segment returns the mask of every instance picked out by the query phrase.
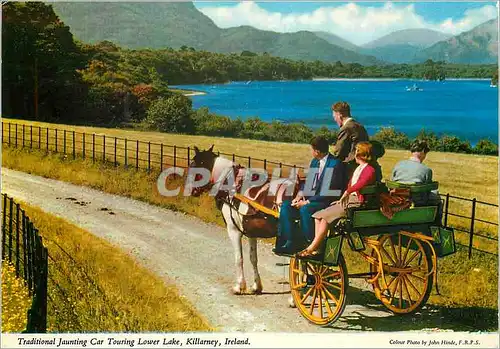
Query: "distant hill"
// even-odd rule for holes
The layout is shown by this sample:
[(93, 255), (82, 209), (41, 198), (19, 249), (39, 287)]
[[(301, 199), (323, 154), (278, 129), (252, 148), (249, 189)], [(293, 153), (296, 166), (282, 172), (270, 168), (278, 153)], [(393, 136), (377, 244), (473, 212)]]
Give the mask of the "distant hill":
[(314, 32), (317, 36), (325, 40), (331, 44), (338, 46), (351, 51), (358, 52), (360, 49), (360, 47), (338, 36), (331, 33), (320, 31), (318, 32)]
[(198, 49), (204, 48), (205, 43), (215, 40), (220, 34), (221, 29), (216, 26), (213, 21), (199, 12), (192, 3), (180, 2), (135, 3), (115, 2), (50, 2), (56, 13), (70, 28), (75, 37), (82, 41), (92, 43), (107, 40), (128, 48), (151, 48), (155, 49), (169, 47), (178, 48), (184, 45)]
[(370, 42), (362, 46), (357, 52), (367, 55), (371, 55), (383, 61), (394, 63), (407, 63), (413, 61), (418, 53), (424, 48), (427, 48), (435, 43), (450, 37), (451, 36), (437, 31), (426, 29), (408, 29), (396, 31)]
[(363, 55), (329, 43), (311, 32), (306, 31), (302, 31), (295, 33), (279, 33), (268, 31), (259, 30), (249, 26), (238, 27), (225, 29), (217, 40), (209, 45), (209, 50), (213, 51), (226, 53), (231, 52), (239, 52), (246, 50), (258, 53), (266, 52), (272, 55), (297, 60), (317, 60), (329, 62), (341, 61), (369, 65), (380, 63), (376, 58)]
[(437, 61), (443, 61), (455, 63), (472, 64), (490, 64), (498, 62), (498, 19), (492, 19), (476, 27), (469, 31), (465, 32), (441, 42), (439, 42), (428, 48), (420, 52), (417, 56), (414, 61), (419, 62), (429, 59)]
[(111, 41), (121, 46), (134, 49), (145, 48), (157, 49), (166, 47), (179, 48), (183, 45), (197, 49), (223, 53), (249, 51), (260, 53), (267, 52), (272, 55), (293, 59), (311, 61), (317, 60), (329, 62), (339, 61), (369, 65), (380, 63), (375, 57), (371, 57), (331, 44), (310, 32), (280, 33), (260, 30), (247, 26), (225, 29), (218, 28), (213, 21), (199, 11), (189, 2), (138, 3), (108, 2), (67, 3), (53, 2), (52, 5), (55, 11), (66, 24), (70, 26), (72, 33), (81, 41), (93, 43), (105, 40)]
[(452, 36), (447, 34), (433, 30), (416, 28), (418, 29), (408, 29), (396, 31), (366, 44), (362, 46), (365, 49), (371, 49), (396, 45), (408, 45), (422, 48), (423, 47), (428, 47), (440, 41), (450, 38)]

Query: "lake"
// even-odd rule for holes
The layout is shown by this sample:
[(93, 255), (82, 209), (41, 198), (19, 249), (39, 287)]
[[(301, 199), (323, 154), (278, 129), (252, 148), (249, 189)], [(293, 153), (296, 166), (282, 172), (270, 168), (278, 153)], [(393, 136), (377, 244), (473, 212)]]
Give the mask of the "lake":
[[(323, 80), (311, 81), (268, 81), (234, 82), (223, 84), (197, 85), (184, 85), (175, 87), (201, 91), (207, 94), (192, 96), (194, 108), (207, 107), (214, 113), (234, 118), (239, 117), (245, 118), (257, 116), (266, 121), (278, 120), (284, 122), (302, 122), (314, 128), (325, 125), (331, 128), (336, 128), (332, 120), (330, 108), (332, 103), (341, 100), (351, 103), (351, 114), (364, 125), (372, 136), (381, 127), (391, 126), (411, 137), (415, 136), (422, 128), (440, 135), (445, 134), (454, 135), (468, 140), (474, 145), (479, 139), (488, 138), (498, 144), (498, 88), (490, 88), (490, 80), (447, 80), (443, 82), (431, 81), (397, 80)], [(423, 91), (407, 91), (405, 87), (410, 87), (416, 83)]]

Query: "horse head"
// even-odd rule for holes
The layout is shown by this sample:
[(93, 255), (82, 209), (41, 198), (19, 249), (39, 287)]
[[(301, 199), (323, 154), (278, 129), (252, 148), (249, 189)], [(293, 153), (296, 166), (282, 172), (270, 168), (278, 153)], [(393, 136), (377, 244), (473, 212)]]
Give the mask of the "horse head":
[[(203, 168), (207, 170), (211, 173), (213, 172), (216, 159), (219, 156), (213, 152), (214, 144), (209, 149), (205, 150), (200, 150), (198, 147), (194, 146), (195, 154), (188, 168)], [(192, 196), (197, 196), (201, 195), (204, 191), (208, 189), (210, 185), (210, 183), (202, 187), (198, 187), (192, 188), (191, 193)], [(201, 174), (197, 174), (195, 180), (201, 180)]]

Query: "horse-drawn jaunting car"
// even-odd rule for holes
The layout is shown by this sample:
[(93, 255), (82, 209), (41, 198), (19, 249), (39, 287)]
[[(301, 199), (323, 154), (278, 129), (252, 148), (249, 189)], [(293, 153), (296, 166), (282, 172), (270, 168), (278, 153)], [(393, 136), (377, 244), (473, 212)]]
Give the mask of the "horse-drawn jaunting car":
[[(397, 212), (391, 219), (386, 218), (375, 205), (368, 204), (362, 207), (348, 207), (346, 217), (332, 223), (321, 254), (312, 258), (300, 258), (290, 255), (289, 280), (292, 295), (299, 311), (309, 321), (318, 325), (328, 325), (339, 318), (345, 309), (349, 278), (363, 278), (371, 285), (376, 296), (387, 309), (397, 314), (407, 314), (415, 312), (426, 303), (431, 293), (433, 284), (437, 286), (437, 259), (456, 252), (453, 229), (436, 224), (437, 206), (428, 206), (414, 207)], [(349, 275), (342, 252), (346, 242), (349, 248), (358, 253), (369, 264), (368, 272)], [(406, 187), (412, 192), (423, 192), (437, 189), (438, 183), (422, 185), (403, 185), (393, 182), (388, 182), (384, 185), (367, 187), (362, 190), (362, 194), (376, 197), (378, 192), (397, 187)]]
[[(305, 318), (316, 325), (328, 325), (337, 320), (345, 309), (349, 278), (364, 278), (372, 287), (375, 295), (387, 309), (396, 314), (410, 314), (421, 308), (428, 301), (433, 285), (437, 286), (438, 257), (444, 257), (456, 251), (453, 229), (444, 226), (438, 221), (438, 205), (413, 207), (398, 211), (389, 219), (379, 209), (379, 195), (392, 189), (405, 189), (411, 194), (428, 192), (438, 189), (438, 183), (419, 185), (406, 185), (389, 181), (384, 183), (363, 188), (361, 192), (367, 199), (362, 207), (348, 207), (346, 217), (334, 221), (330, 226), (320, 254), (302, 258), (295, 255), (278, 254), (289, 257), (289, 284), (294, 303)], [(237, 281), (232, 293), (239, 294), (245, 292), (246, 284), (243, 272), (242, 235), (249, 237), (250, 255), (254, 273), (254, 282), (251, 292), (257, 294), (262, 292), (262, 284), (257, 266), (257, 238), (277, 236), (276, 220), (279, 216), (279, 204), (287, 197), (283, 188), (287, 181), (272, 181), (263, 186), (250, 189), (243, 193), (236, 193), (229, 190), (219, 190), (216, 199), (227, 226), (228, 233), (234, 247)], [(196, 148), (196, 154), (190, 167), (204, 167), (212, 173), (208, 184), (196, 190), (197, 195), (224, 181), (228, 174), (240, 179), (245, 176), (245, 169), (215, 154), (212, 150), (200, 151)], [(358, 253), (369, 264), (366, 273), (349, 274), (342, 251), (346, 244), (349, 248)], [(274, 185), (275, 193), (269, 196), (269, 191)]]

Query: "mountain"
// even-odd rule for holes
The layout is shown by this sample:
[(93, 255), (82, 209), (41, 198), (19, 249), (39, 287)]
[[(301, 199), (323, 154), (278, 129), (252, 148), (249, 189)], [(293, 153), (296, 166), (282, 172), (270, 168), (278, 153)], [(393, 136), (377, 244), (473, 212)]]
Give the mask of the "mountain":
[(314, 32), (315, 35), (325, 40), (331, 44), (338, 46), (351, 51), (358, 52), (360, 49), (360, 47), (338, 36), (331, 33), (329, 33), (320, 31), (318, 32)]
[(417, 54), (423, 49), (451, 36), (437, 31), (426, 29), (407, 29), (397, 31), (370, 42), (362, 46), (357, 52), (367, 55), (371, 55), (383, 61), (394, 63), (408, 63), (414, 60)]
[(421, 62), (430, 59), (437, 61), (442, 61), (455, 63), (472, 64), (492, 64), (498, 62), (498, 19), (492, 19), (476, 27), (469, 31), (465, 32), (441, 42), (435, 44), (419, 53), (414, 61)]
[(214, 40), (220, 35), (221, 29), (216, 26), (212, 20), (198, 11), (192, 3), (182, 2), (161, 2), (153, 3), (145, 2), (141, 3), (111, 2), (51, 2), (55, 12), (70, 28), (75, 37), (84, 42), (95, 43), (106, 40), (111, 41), (121, 46), (134, 49), (143, 48), (159, 49), (167, 47), (178, 48), (184, 45), (198, 49), (202, 49), (206, 43)]
[(267, 52), (272, 55), (298, 60), (334, 62), (338, 61), (371, 65), (380, 63), (376, 58), (364, 55), (332, 44), (311, 32), (281, 33), (260, 30), (247, 26), (224, 29), (217, 27), (212, 20), (199, 11), (189, 2), (138, 3), (112, 2), (86, 2), (70, 3), (52, 2), (53, 9), (70, 28), (75, 37), (81, 41), (93, 43), (105, 40), (111, 41), (120, 46), (136, 49), (143, 48), (159, 49), (167, 47), (178, 48), (182, 46), (193, 47), (198, 50), (226, 53), (234, 52), (239, 53), (245, 50), (260, 53)]
[(428, 29), (406, 29), (393, 32), (380, 38), (363, 45), (363, 48), (367, 49), (371, 49), (396, 45), (408, 45), (421, 48), (430, 46), (440, 41), (450, 38), (451, 35)]
[(246, 50), (258, 53), (266, 52), (272, 55), (297, 60), (307, 60), (305, 61), (318, 60), (328, 62), (334, 62), (339, 61), (369, 65), (381, 63), (374, 57), (366, 56), (329, 43), (312, 32), (304, 31), (293, 33), (280, 33), (260, 30), (249, 26), (238, 27), (225, 29), (217, 40), (209, 45), (209, 50), (222, 53), (239, 52)]

